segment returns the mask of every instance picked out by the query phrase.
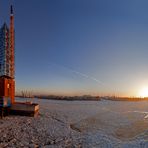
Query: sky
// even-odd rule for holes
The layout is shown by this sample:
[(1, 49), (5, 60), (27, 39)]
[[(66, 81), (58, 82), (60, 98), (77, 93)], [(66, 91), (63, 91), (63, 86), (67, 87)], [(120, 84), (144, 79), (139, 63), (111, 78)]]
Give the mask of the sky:
[(9, 23), (9, 10), (10, 4), (13, 4), (15, 15), (15, 58), (16, 72), (15, 76), (16, 80), (16, 92), (23, 90), (31, 90), (36, 93), (43, 94), (74, 95), (108, 95), (131, 96), (137, 96), (140, 90), (148, 86), (148, 8), (148, 0), (64, 0), (0, 0), (0, 26), (5, 22)]

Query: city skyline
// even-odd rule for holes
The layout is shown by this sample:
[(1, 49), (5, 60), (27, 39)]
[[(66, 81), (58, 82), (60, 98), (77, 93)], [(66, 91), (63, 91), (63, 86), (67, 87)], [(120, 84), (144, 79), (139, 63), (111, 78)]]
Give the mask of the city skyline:
[(141, 2), (132, 0), (130, 2), (126, 0), (124, 2), (115, 0), (111, 1), (107, 0), (96, 1), (86, 0), (74, 0), (70, 1), (66, 0), (61, 1), (59, 0), (44, 0), (44, 2), (32, 0), (32, 2), (15, 0), (9, 1), (2, 0), (0, 3), (0, 26), (5, 22), (9, 23), (9, 8), (12, 3), (14, 5), (15, 23), (15, 27), (16, 75), (16, 91), (27, 90), (33, 90), (35, 93), (63, 95), (106, 95), (129, 96), (139, 96), (141, 91), (148, 87), (148, 71), (147, 67), (148, 63), (148, 18), (147, 16), (148, 12), (147, 7), (148, 2), (144, 1)]

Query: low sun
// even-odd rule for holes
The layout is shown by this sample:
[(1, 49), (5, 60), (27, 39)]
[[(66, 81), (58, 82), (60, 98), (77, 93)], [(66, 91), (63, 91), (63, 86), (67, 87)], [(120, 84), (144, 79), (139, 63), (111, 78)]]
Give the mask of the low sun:
[(144, 88), (140, 90), (139, 95), (139, 96), (145, 98), (143, 97), (148, 97), (148, 87), (144, 87)]

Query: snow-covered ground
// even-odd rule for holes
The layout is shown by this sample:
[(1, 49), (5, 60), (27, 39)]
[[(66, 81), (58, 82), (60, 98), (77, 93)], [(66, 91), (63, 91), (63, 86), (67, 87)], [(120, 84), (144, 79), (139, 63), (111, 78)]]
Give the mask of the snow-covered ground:
[(70, 147), (99, 148), (112, 148), (116, 147), (131, 148), (135, 147), (140, 148), (148, 148), (148, 101), (133, 102), (113, 101), (59, 101), (39, 99), (36, 99), (33, 101), (39, 103), (40, 107), (40, 113), (38, 117), (34, 118), (30, 117), (10, 116), (0, 120), (0, 147), (43, 147), (47, 148), (58, 147), (65, 147), (72, 148)]

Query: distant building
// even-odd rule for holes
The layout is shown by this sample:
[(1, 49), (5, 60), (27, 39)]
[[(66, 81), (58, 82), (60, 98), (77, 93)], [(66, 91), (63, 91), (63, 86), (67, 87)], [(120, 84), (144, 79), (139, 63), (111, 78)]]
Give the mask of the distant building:
[(15, 63), (14, 54), (15, 56), (14, 47), (15, 49), (14, 40), (15, 40), (14, 33), (14, 19), (13, 8), (11, 5), (10, 16), (10, 24), (9, 28), (5, 22), (0, 29), (0, 101), (3, 99), (9, 98), (12, 104), (13, 102), (14, 104), (15, 90)]

